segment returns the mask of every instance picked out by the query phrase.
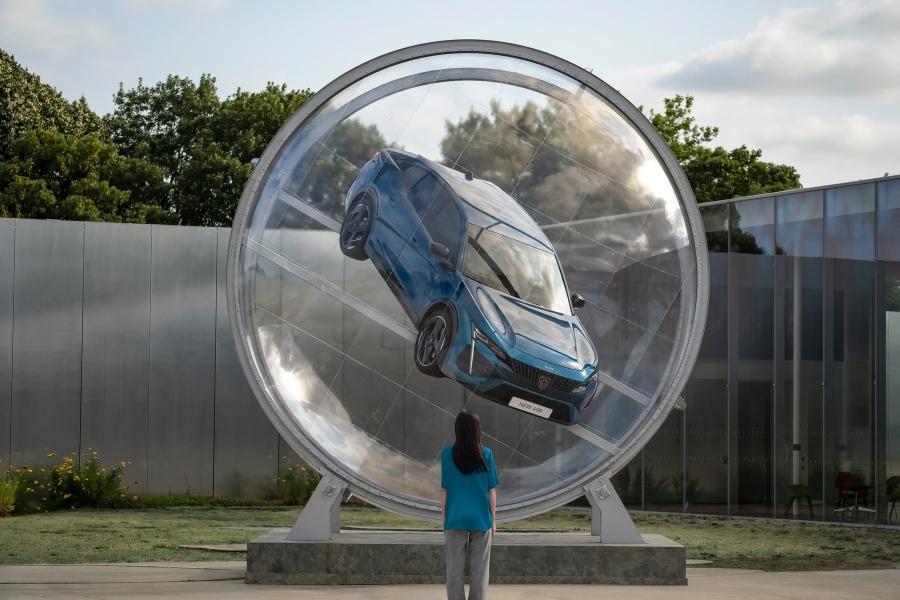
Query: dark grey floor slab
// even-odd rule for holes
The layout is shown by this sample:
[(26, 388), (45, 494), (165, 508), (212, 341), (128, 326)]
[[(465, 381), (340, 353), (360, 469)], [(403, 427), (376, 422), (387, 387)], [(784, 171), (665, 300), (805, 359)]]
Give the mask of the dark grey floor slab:
[[(246, 582), (260, 584), (354, 584), (443, 583), (445, 579), (444, 537), (440, 532), (343, 531), (326, 542), (290, 542), (285, 539), (286, 533), (279, 531), (262, 536), (248, 544)], [(601, 544), (596, 538), (580, 533), (500, 533), (493, 540), (490, 576), (492, 583), (575, 584), (687, 584), (684, 547), (659, 534), (643, 534), (645, 544), (625, 545)]]

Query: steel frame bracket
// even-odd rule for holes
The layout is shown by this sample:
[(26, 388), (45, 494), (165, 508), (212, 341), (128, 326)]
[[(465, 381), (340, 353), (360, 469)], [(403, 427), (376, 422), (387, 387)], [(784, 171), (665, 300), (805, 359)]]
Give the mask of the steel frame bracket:
[(286, 538), (289, 541), (326, 541), (331, 539), (332, 535), (340, 533), (340, 510), (347, 486), (346, 482), (330, 474), (325, 474), (321, 479)]
[(608, 477), (600, 477), (584, 487), (585, 495), (592, 508), (591, 521), (591, 534), (600, 538), (601, 543), (608, 544), (643, 544), (644, 540), (635, 526), (628, 512)]

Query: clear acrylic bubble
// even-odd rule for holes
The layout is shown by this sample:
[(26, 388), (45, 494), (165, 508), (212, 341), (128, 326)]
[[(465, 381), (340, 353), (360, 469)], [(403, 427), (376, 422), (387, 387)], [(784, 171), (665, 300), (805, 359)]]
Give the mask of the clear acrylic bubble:
[(240, 355), (262, 406), (290, 444), (310, 462), (347, 480), (354, 492), (387, 509), (432, 519), (439, 515), (439, 452), (452, 442), (454, 417), (464, 407), (480, 415), (485, 444), (493, 449), (502, 482), (498, 495), (500, 519), (519, 518), (573, 499), (590, 479), (618, 468), (641, 447), (670, 410), (692, 366), (706, 316), (706, 252), (695, 202), (668, 150), (642, 116), (618, 94), (582, 70), (537, 51), (488, 42), (465, 53), (434, 44), (401, 51), (360, 67), (324, 88), (286, 124), (262, 157), (244, 194), (231, 237), (229, 303)]

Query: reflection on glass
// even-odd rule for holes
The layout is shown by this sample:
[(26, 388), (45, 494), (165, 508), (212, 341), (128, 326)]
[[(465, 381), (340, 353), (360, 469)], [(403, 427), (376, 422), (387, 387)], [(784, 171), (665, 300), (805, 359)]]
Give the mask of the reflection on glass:
[[(365, 77), (324, 103), (286, 142), (266, 176), (248, 228), (243, 257), (242, 317), (249, 325), (254, 364), (275, 404), (306, 445), (347, 477), (371, 485), (400, 500), (437, 506), (436, 456), (451, 437), (452, 417), (465, 406), (481, 414), (485, 435), (502, 471), (501, 507), (539, 499), (603, 466), (658, 409), (680, 364), (695, 317), (697, 264), (684, 209), (665, 169), (640, 133), (604, 100), (565, 75), (517, 58), (466, 53), (412, 60)], [(609, 444), (599, 448), (560, 426), (579, 421)]]
[(556, 258), (552, 253), (475, 225), (470, 225), (468, 229), (466, 254), (463, 263), (463, 275), (478, 282), (517, 298), (526, 299), (531, 303), (561, 314), (571, 314), (565, 286)]
[(775, 491), (777, 516), (809, 519), (822, 518), (824, 474), (822, 455), (822, 385), (823, 371), (822, 306), (823, 196), (821, 192), (808, 192), (778, 198), (776, 231), (778, 272), (781, 278), (780, 319), (776, 326), (776, 338), (780, 346), (776, 414), (776, 462), (778, 474)]
[(757, 201), (746, 201), (733, 204), (731, 222), (729, 317), (734, 326), (729, 332), (734, 357), (731, 376), (730, 419), (735, 435), (731, 436), (731, 513), (771, 516), (774, 503), (771, 447), (772, 443), (774, 331), (774, 255), (775, 250), (774, 201), (768, 198)]
[(874, 417), (871, 399), (873, 375), (872, 338), (874, 310), (874, 275), (875, 189), (873, 183), (826, 190), (825, 199), (825, 272), (833, 287), (826, 300), (826, 400), (825, 460), (830, 469), (826, 482), (826, 505), (838, 507), (826, 513), (826, 518), (844, 519), (848, 497), (860, 498), (863, 505), (873, 503), (874, 459), (872, 454), (871, 433)]
[(878, 243), (879, 277), (877, 284), (880, 294), (878, 328), (880, 334), (878, 347), (883, 358), (879, 363), (878, 380), (884, 382), (879, 400), (884, 403), (884, 442), (878, 445), (884, 448), (884, 454), (879, 466), (879, 505), (883, 509), (878, 520), (896, 522), (900, 519), (898, 506), (900, 502), (900, 237), (896, 232), (900, 231), (900, 179), (878, 184)]
[[(615, 483), (635, 506), (673, 506), (679, 492), (658, 475), (666, 469), (677, 476), (676, 463), (683, 463), (686, 512), (752, 514), (797, 519), (900, 522), (900, 439), (900, 178), (869, 182), (701, 207), (710, 252), (710, 304), (701, 353), (685, 391), (684, 448), (679, 450), (674, 413), (644, 451), (616, 476)], [(596, 258), (597, 270), (619, 270), (610, 255)], [(611, 275), (605, 275), (600, 284), (606, 286)], [(899, 503), (891, 515), (895, 493)]]

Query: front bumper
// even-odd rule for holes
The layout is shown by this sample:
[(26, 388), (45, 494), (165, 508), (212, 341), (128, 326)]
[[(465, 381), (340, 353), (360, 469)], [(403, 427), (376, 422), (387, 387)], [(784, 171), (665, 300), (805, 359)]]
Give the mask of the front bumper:
[(550, 410), (549, 420), (559, 423), (569, 425), (579, 422), (598, 388), (596, 379), (583, 382), (547, 372), (527, 363), (507, 356), (499, 357), (480, 340), (473, 340), (474, 348), (470, 345), (458, 354), (455, 361), (447, 361), (451, 372), (446, 374), (455, 379), (480, 396), (507, 405), (516, 397)]

